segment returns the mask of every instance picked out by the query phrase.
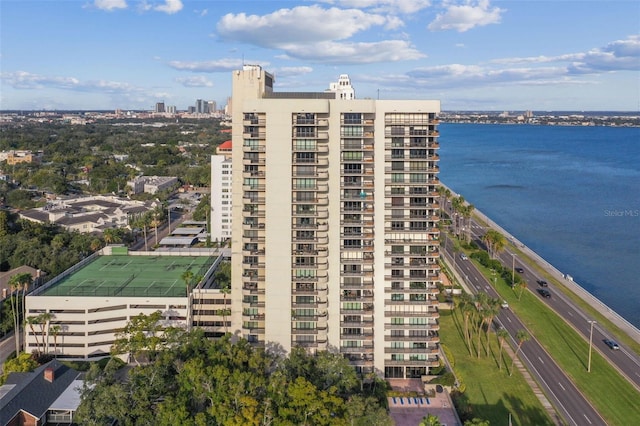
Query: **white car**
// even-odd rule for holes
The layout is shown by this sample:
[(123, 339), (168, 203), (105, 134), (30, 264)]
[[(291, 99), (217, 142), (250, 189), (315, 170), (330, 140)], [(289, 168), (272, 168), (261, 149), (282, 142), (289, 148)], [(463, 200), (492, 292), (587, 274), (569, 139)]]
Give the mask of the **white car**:
[(468, 260), (468, 258), (466, 254), (462, 253), (461, 252), (460, 257), (463, 260)]
[(504, 309), (508, 309), (509, 307), (509, 305), (507, 301), (505, 300), (503, 300), (501, 304), (501, 307)]

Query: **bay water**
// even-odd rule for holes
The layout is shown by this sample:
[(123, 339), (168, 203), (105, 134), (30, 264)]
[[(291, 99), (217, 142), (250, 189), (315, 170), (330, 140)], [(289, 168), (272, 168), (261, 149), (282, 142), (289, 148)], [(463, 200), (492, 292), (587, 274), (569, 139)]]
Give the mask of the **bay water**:
[(635, 326), (640, 329), (640, 128), (622, 127), (558, 126), (442, 123), (440, 127), (440, 177), (442, 182), (563, 273), (571, 275), (576, 282)]

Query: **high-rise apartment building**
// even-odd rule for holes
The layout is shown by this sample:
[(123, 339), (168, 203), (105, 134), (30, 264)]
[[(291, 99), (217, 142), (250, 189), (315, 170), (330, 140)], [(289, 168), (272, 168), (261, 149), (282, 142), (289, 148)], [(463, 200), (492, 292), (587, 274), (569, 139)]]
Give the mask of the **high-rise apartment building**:
[(231, 238), (232, 222), (232, 141), (226, 141), (217, 148), (217, 154), (211, 156), (211, 227), (211, 241), (216, 242), (228, 241)]
[(344, 99), (350, 88), (309, 93), (273, 91), (273, 76), (258, 66), (249, 65), (233, 72), (233, 133), (232, 330), (258, 345), (279, 345), (286, 351), (297, 345), (312, 351), (337, 349), (362, 373), (374, 372), (389, 378), (421, 377), (438, 364), (438, 285), (439, 281), (438, 126), (439, 100), (402, 100)]

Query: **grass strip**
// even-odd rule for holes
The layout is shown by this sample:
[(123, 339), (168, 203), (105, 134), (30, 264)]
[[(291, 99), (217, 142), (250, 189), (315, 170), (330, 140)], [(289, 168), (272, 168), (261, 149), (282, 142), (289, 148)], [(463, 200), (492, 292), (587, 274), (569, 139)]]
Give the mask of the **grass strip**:
[[(610, 425), (640, 425), (640, 392), (606, 360), (594, 346), (592, 353), (591, 372), (587, 372), (589, 343), (576, 331), (542, 301), (538, 295), (526, 290), (522, 292), (522, 298), (518, 301), (519, 289), (512, 289), (498, 277), (496, 285), (496, 290), (523, 322), (529, 331), (547, 351)], [(493, 277), (489, 271), (474, 261), (474, 263), (488, 278)]]
[(500, 354), (498, 341), (494, 333), (490, 333), (490, 356), (483, 352), (478, 359), (476, 352), (471, 356), (463, 336), (464, 330), (463, 318), (457, 310), (453, 312), (442, 310), (440, 316), (441, 343), (445, 345), (454, 356), (455, 369), (466, 388), (465, 393), (456, 399), (457, 407), (463, 420), (475, 417), (487, 420), (493, 425), (507, 424), (510, 412), (513, 425), (554, 425), (552, 421), (529, 385), (517, 368), (510, 377), (511, 358), (503, 351), (502, 369), (499, 369)]

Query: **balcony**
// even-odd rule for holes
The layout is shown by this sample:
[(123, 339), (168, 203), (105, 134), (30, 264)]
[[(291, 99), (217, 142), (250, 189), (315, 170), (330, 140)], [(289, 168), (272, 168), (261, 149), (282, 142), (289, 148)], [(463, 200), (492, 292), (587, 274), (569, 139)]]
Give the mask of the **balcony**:
[(439, 350), (437, 347), (419, 348), (393, 348), (385, 347), (385, 353), (393, 353), (416, 354), (420, 354), (435, 355), (439, 354)]
[(262, 145), (253, 145), (245, 144), (247, 145), (243, 145), (243, 152), (262, 152), (262, 153), (266, 152), (266, 146)]
[[(425, 312), (415, 311), (409, 311), (403, 310), (391, 311), (385, 310), (385, 317), (397, 317), (406, 318), (413, 317), (432, 318), (436, 318), (436, 322), (422, 325), (427, 329), (431, 329), (431, 325), (437, 325), (437, 319), (439, 315), (438, 311), (429, 311)], [(400, 302), (410, 306), (421, 306), (420, 303), (424, 304), (427, 302), (409, 302), (405, 300)], [(385, 303), (390, 303), (390, 300), (386, 300)]]
[(407, 342), (405, 341), (426, 342), (431, 342), (436, 343), (440, 341), (439, 336), (395, 336), (385, 335), (384, 340), (387, 341), (400, 341)]

